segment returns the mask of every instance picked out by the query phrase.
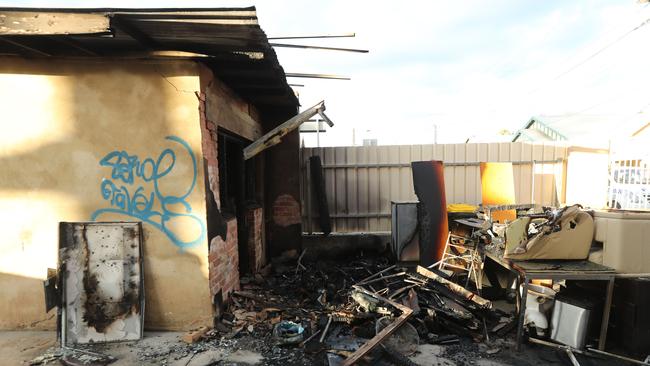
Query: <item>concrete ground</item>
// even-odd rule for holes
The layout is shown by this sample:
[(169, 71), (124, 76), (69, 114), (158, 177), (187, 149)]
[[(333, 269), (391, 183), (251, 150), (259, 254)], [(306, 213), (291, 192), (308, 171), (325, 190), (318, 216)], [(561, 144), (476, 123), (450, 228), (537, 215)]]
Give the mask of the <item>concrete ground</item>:
[[(95, 345), (93, 351), (113, 356), (118, 360), (110, 365), (115, 366), (146, 365), (191, 366), (201, 366), (220, 361), (224, 364), (233, 365), (262, 365), (263, 357), (259, 354), (247, 350), (215, 349), (201, 350), (196, 353), (186, 351), (187, 347), (181, 340), (183, 333), (171, 332), (145, 332), (145, 337), (137, 342), (129, 342)], [(28, 365), (31, 360), (46, 353), (49, 349), (56, 346), (56, 333), (52, 331), (1, 331), (0, 336), (0, 364), (10, 366), (17, 365)], [(166, 354), (170, 350), (179, 350)]]
[[(216, 365), (231, 366), (282, 364), (281, 358), (276, 361), (264, 358), (259, 350), (248, 346), (246, 342), (222, 343), (216, 346), (206, 346), (207, 342), (188, 345), (180, 340), (183, 333), (171, 332), (145, 332), (145, 336), (141, 341), (124, 343), (98, 344), (92, 347), (92, 351), (114, 356), (118, 360), (110, 365), (118, 366), (135, 365), (201, 366), (212, 364)], [(424, 344), (419, 346), (418, 352), (410, 358), (418, 365), (456, 366), (473, 365), (477, 366), (566, 365), (570, 363), (555, 351), (546, 347), (525, 345), (522, 352), (516, 352), (512, 340), (494, 343), (489, 347), (483, 344), (476, 344), (468, 340), (457, 345), (445, 346)], [(0, 331), (0, 365), (26, 365), (35, 358), (42, 355), (56, 345), (56, 334), (52, 331)], [(628, 364), (617, 360), (601, 360), (579, 356), (580, 363), (584, 366), (595, 365), (623, 365)], [(491, 348), (495, 349), (496, 353), (487, 352)]]
[(34, 358), (39, 356), (49, 348), (56, 346), (56, 337), (55, 332), (47, 331), (2, 331), (0, 334), (0, 354), (4, 362), (8, 365), (21, 365)]

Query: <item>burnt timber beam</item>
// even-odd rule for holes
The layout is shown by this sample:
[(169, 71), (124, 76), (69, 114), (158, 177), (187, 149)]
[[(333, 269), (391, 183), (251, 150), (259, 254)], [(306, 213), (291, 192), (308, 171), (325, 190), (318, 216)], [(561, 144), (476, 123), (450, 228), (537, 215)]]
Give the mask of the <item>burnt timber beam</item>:
[(406, 322), (413, 312), (413, 310), (408, 307), (391, 300), (370, 292), (356, 285), (353, 288), (363, 293), (393, 306), (403, 313), (393, 322), (387, 326), (378, 333), (373, 338), (363, 345), (345, 360), (342, 364), (342, 366), (350, 366), (358, 361), (386, 338), (396, 331), (402, 324)]
[(417, 269), (417, 273), (431, 280), (440, 284), (464, 299), (472, 302), (482, 309), (491, 309), (492, 305), (491, 301), (487, 300), (457, 284), (450, 281), (438, 275), (426, 268), (418, 265)]
[(208, 11), (200, 13), (175, 12), (167, 13), (160, 13), (122, 12), (118, 13), (122, 17), (139, 20), (144, 19), (148, 20), (167, 19), (179, 21), (185, 21), (197, 19), (202, 20), (257, 20), (257, 17), (254, 10), (253, 11), (247, 10), (239, 11), (218, 12)]
[(245, 148), (243, 152), (244, 154), (244, 159), (248, 160), (262, 151), (281, 142), (281, 138), (286, 135), (318, 113), (323, 113), (326, 107), (323, 100), (310, 108), (298, 114), (275, 128)]

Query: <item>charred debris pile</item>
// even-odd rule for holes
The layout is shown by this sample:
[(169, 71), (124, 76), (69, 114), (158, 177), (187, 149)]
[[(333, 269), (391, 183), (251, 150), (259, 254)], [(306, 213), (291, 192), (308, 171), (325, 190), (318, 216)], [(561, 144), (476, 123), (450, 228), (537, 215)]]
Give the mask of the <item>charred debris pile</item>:
[[(252, 336), (273, 345), (278, 355), (277, 347), (284, 349), (284, 353), (295, 355), (295, 351), (301, 351), (310, 364), (338, 365), (365, 364), (385, 364), (414, 365), (407, 357), (414, 354), (419, 344), (457, 344), (462, 340), (487, 341), (492, 337), (501, 337), (513, 329), (514, 321), (510, 314), (494, 309), (491, 302), (446, 278), (442, 272), (418, 266), (391, 265), (385, 257), (375, 257), (351, 259), (343, 262), (321, 261), (303, 263), (297, 253), (289, 253), (273, 263), (273, 271), (242, 279), (242, 290), (232, 294), (230, 303), (216, 327), (208, 335), (229, 339)], [(286, 364), (287, 358), (264, 352), (268, 364)], [(493, 348), (488, 353), (499, 352)]]

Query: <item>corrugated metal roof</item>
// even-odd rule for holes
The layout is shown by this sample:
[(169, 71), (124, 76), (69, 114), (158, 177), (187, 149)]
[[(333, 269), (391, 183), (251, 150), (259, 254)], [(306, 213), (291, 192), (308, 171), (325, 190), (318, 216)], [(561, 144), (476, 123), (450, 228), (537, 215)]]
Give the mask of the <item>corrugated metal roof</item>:
[(242, 8), (176, 9), (104, 9), (0, 8), (0, 55), (16, 55), (28, 57), (114, 57), (136, 55), (160, 56), (162, 51), (184, 52), (183, 56), (197, 59), (209, 66), (215, 74), (238, 94), (257, 106), (298, 106), (298, 100), (286, 80), (286, 76), (265, 34), (258, 24), (255, 7)]
[(516, 134), (512, 141), (550, 141), (591, 142), (604, 144), (611, 139), (629, 137), (645, 123), (643, 116), (631, 115), (602, 115), (569, 114), (565, 115), (542, 115), (531, 118)]

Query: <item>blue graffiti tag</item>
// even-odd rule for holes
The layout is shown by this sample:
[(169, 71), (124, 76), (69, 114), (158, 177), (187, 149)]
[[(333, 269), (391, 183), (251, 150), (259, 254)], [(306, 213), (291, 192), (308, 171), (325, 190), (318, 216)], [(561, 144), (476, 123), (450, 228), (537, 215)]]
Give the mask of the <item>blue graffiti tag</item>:
[[(162, 151), (156, 160), (149, 158), (142, 160), (136, 155), (130, 155), (125, 151), (114, 151), (109, 153), (100, 162), (100, 166), (111, 167), (111, 179), (103, 179), (101, 185), (101, 195), (112, 207), (95, 210), (90, 219), (94, 222), (100, 214), (107, 213), (117, 213), (139, 219), (153, 226), (162, 232), (177, 246), (181, 248), (187, 248), (201, 243), (206, 238), (206, 230), (203, 221), (192, 213), (192, 207), (186, 200), (195, 187), (197, 178), (197, 164), (196, 159), (188, 143), (177, 136), (167, 136), (166, 139), (178, 143), (184, 147), (192, 161), (193, 175), (191, 184), (182, 195), (166, 195), (161, 192), (160, 182), (173, 171), (176, 161), (176, 154), (173, 150), (168, 148)], [(193, 220), (200, 229), (194, 240), (184, 241), (169, 226), (171, 221), (179, 218)], [(133, 186), (137, 180), (153, 183), (153, 192), (147, 194), (143, 185)], [(174, 208), (180, 205), (182, 209)], [(154, 206), (159, 206), (158, 212)]]

